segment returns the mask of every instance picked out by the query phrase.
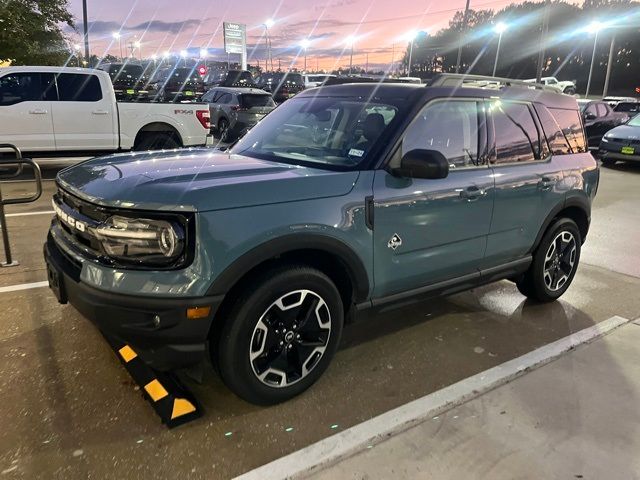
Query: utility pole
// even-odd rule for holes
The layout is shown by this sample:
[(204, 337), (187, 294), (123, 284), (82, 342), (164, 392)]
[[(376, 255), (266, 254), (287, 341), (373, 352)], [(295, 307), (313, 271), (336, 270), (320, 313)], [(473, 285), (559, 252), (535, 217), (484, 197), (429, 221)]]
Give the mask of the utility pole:
[(469, 10), (470, 6), (470, 0), (466, 0), (466, 4), (464, 13), (463, 17), (463, 21), (462, 30), (460, 35), (459, 42), (457, 57), (455, 73), (459, 73), (460, 68), (461, 64), (462, 51), (464, 39), (466, 33), (467, 27)]
[(366, 64), (365, 73), (369, 71), (369, 54), (367, 51), (366, 56)]
[(392, 46), (392, 50), (391, 67), (391, 71), (392, 75), (394, 73), (395, 55), (395, 43), (393, 43)]
[(87, 4), (87, 0), (83, 0), (83, 25), (84, 37), (83, 39), (84, 43), (85, 57), (88, 63), (90, 59), (89, 45), (88, 30), (88, 23)]
[(538, 58), (536, 78), (536, 82), (540, 84), (542, 76), (543, 64), (545, 54), (545, 50), (546, 34), (548, 29), (549, 17), (549, 4), (548, 0), (544, 3), (543, 22), (541, 29), (540, 42), (540, 48)]
[(609, 85), (612, 67), (614, 50), (615, 48), (615, 33), (612, 33), (608, 60), (605, 81), (603, 91), (603, 97), (607, 97)]

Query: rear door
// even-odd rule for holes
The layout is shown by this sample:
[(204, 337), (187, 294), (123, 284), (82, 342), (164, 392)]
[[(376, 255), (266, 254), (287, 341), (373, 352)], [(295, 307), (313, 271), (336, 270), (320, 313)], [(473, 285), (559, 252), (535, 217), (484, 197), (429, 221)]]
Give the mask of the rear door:
[(55, 151), (55, 146), (52, 110), (52, 101), (56, 96), (53, 73), (15, 72), (0, 77), (0, 143), (9, 143), (17, 146), (24, 151)]
[(488, 102), (491, 150), (490, 163), (495, 181), (495, 204), (483, 267), (487, 268), (504, 264), (521, 258), (528, 254), (547, 216), (555, 206), (563, 202), (565, 193), (562, 189), (563, 172), (560, 166), (554, 162), (533, 105), (523, 102), (492, 100)]
[[(405, 132), (401, 147), (386, 170), (376, 170), (374, 182), (374, 250), (375, 296), (382, 297), (467, 275), (477, 275), (486, 247), (493, 207), (493, 175), (485, 162), (486, 142), (485, 116), (482, 99), (437, 99), (426, 105)], [(404, 178), (391, 174), (403, 155), (414, 149), (437, 150), (449, 160), (450, 172), (447, 178), (435, 179)]]
[(52, 102), (53, 122), (56, 140), (57, 151), (74, 150), (111, 150), (117, 148), (117, 112), (112, 98), (102, 94), (111, 90), (102, 86), (100, 79), (97, 75), (80, 73), (61, 73), (56, 76), (58, 91), (58, 102)]

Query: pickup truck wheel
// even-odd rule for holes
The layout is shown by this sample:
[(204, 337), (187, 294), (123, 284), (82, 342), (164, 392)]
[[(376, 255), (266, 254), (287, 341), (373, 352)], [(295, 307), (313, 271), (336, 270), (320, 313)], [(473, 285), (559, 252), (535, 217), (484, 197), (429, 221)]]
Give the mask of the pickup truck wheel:
[(518, 290), (524, 295), (531, 299), (541, 302), (549, 302), (557, 299), (567, 290), (575, 275), (578, 266), (581, 250), (581, 234), (575, 222), (567, 218), (557, 220), (547, 231), (533, 256), (533, 260), (529, 269), (517, 283)]
[(171, 149), (180, 148), (180, 145), (171, 134), (163, 132), (150, 132), (143, 135), (139, 142), (134, 146), (134, 150), (139, 151)]
[(574, 87), (566, 87), (563, 92), (564, 94), (571, 95), (575, 95), (576, 91)]
[(336, 287), (330, 279), (320, 271), (304, 266), (292, 266), (269, 271), (247, 287), (237, 299), (226, 320), (214, 356), (221, 376), (226, 385), (240, 397), (254, 404), (269, 405), (287, 400), (301, 393), (312, 385), (326, 369), (337, 349), (341, 335), (344, 315), (341, 297)]

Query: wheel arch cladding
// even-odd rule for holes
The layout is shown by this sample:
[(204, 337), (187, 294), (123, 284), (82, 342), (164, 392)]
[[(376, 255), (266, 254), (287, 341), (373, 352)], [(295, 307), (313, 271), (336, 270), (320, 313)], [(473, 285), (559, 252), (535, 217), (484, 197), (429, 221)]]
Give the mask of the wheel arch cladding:
[(536, 238), (535, 242), (531, 251), (535, 251), (542, 239), (548, 229), (556, 219), (563, 218), (569, 218), (575, 222), (579, 229), (581, 237), (581, 242), (584, 243), (589, 229), (590, 221), (590, 202), (586, 197), (580, 196), (568, 197), (565, 203), (557, 206), (547, 217)]
[(347, 311), (351, 303), (363, 301), (368, 297), (370, 289), (369, 278), (364, 264), (356, 252), (343, 242), (332, 237), (309, 234), (296, 234), (283, 236), (260, 245), (247, 252), (240, 257), (215, 278), (207, 293), (216, 292), (216, 295), (225, 295), (225, 301), (234, 297), (233, 293), (261, 272), (283, 264), (299, 264), (308, 265), (325, 273), (338, 287)]

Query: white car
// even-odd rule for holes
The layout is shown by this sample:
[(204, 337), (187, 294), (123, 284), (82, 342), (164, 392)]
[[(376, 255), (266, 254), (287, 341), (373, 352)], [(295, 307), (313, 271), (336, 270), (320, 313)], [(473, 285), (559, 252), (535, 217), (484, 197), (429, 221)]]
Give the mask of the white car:
[[(542, 77), (540, 83), (553, 88), (557, 90), (562, 93), (570, 95), (576, 95), (576, 85), (574, 81), (560, 81), (555, 77)], [(536, 83), (537, 78), (524, 80), (525, 82)]]
[(329, 74), (304, 74), (303, 77), (305, 88), (311, 88), (321, 86), (330, 78), (336, 77), (335, 75)]
[(0, 143), (14, 144), (24, 152), (108, 152), (201, 146), (212, 144), (208, 104), (117, 103), (109, 73), (100, 70), (64, 67), (24, 67), (0, 68)]

